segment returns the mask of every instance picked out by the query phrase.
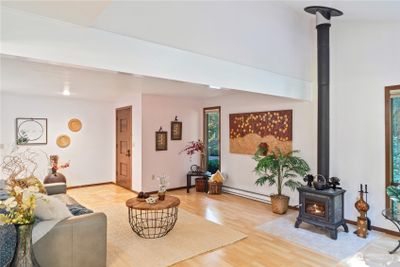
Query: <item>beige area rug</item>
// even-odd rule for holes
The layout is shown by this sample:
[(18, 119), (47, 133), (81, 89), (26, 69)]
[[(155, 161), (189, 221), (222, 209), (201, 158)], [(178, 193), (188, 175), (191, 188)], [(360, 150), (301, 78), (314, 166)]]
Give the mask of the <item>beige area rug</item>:
[(146, 267), (169, 266), (175, 263), (191, 258), (195, 256), (233, 243), (247, 237), (243, 233), (233, 230), (227, 227), (216, 224), (196, 215), (190, 213), (180, 208), (177, 222), (173, 230), (164, 237), (156, 239), (144, 239), (137, 236), (132, 230), (128, 222), (128, 214), (127, 207), (122, 204), (114, 204), (109, 206), (95, 209), (104, 213), (107, 215), (108, 231), (108, 253), (107, 266), (133, 266)]

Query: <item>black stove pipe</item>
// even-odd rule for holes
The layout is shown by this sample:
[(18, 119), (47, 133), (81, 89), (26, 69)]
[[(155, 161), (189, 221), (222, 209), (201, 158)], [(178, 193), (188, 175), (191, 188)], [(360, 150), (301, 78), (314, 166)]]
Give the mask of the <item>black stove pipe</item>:
[(330, 92), (329, 88), (330, 84), (330, 49), (329, 45), (330, 37), (329, 39), (330, 19), (333, 16), (339, 16), (343, 14), (341, 11), (328, 7), (314, 6), (304, 8), (306, 12), (316, 15), (317, 21), (317, 25), (318, 57), (318, 155), (318, 173), (328, 179), (330, 176), (329, 162), (330, 164), (330, 114)]

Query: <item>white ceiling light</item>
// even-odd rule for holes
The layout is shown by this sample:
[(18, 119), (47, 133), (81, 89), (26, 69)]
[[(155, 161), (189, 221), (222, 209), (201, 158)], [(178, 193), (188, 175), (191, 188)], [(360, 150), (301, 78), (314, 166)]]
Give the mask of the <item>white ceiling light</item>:
[(67, 83), (64, 84), (64, 90), (63, 88), (62, 94), (65, 96), (70, 96), (71, 94), (69, 86), (69, 84)]
[(209, 84), (209, 88), (212, 89), (221, 89), (221, 87), (220, 86), (210, 85)]

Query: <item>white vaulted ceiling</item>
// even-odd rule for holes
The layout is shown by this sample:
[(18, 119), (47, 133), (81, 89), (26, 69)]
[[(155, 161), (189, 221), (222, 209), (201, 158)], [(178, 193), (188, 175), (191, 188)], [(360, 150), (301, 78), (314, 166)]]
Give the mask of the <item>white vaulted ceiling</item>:
[[(2, 1), (2, 5), (56, 19), (132, 37), (202, 54), (233, 62), (282, 74), (301, 79), (310, 80), (311, 69), (307, 63), (311, 59), (312, 31), (305, 39), (303, 29), (312, 23), (314, 18), (303, 11), (304, 7), (310, 5), (326, 5), (341, 9), (345, 15), (337, 20), (365, 20), (386, 21), (399, 20), (400, 1), (79, 1), (78, 1)], [(297, 49), (293, 48), (294, 43), (305, 52), (299, 54)], [(292, 32), (287, 31), (288, 27), (293, 28)], [(286, 53), (277, 53), (278, 49)]]
[(307, 100), (311, 99), (310, 86), (315, 70), (315, 42), (314, 17), (304, 12), (303, 7), (310, 5), (326, 5), (341, 9), (345, 15), (333, 20), (338, 21), (363, 20), (386, 21), (399, 20), (400, 2), (390, 1), (1, 1), (1, 7), (6, 7), (2, 13), (2, 24), (12, 26), (2, 26), (2, 53), (12, 55), (117, 71), (121, 71), (196, 83), (218, 85), (224, 87)]

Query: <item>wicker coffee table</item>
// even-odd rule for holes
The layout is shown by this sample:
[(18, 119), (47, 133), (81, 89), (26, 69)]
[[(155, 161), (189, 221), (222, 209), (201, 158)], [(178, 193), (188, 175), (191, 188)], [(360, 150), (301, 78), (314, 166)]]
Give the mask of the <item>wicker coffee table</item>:
[(126, 201), (126, 205), (128, 208), (129, 222), (133, 231), (140, 237), (148, 239), (153, 239), (162, 237), (172, 230), (177, 220), (178, 214), (178, 207), (180, 203), (179, 199), (175, 197), (166, 195), (164, 201), (159, 201), (154, 204), (149, 204), (144, 201), (141, 201), (136, 198), (133, 198)]

